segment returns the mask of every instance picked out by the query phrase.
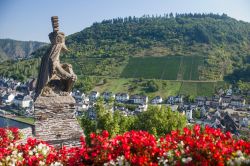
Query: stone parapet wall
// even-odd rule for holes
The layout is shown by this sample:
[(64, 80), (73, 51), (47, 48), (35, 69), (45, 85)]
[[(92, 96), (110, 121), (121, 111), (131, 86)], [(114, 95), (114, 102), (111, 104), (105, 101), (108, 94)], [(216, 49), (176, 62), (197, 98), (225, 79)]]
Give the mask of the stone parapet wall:
[(19, 129), (19, 131), (24, 135), (22, 135), (24, 139), (26, 139), (33, 136), (32, 131), (32, 127), (27, 127), (29, 128)]
[(74, 145), (78, 144), (80, 136), (82, 136), (83, 132), (75, 116), (75, 101), (72, 96), (66, 96), (45, 97), (39, 96), (34, 104), (35, 110), (35, 121), (34, 134), (36, 138), (46, 141), (51, 144), (56, 145), (66, 145), (70, 146), (70, 145), (74, 146)]
[(33, 137), (33, 131), (32, 127), (26, 127), (28, 128), (20, 129), (19, 130), (19, 131), (22, 135), (21, 139), (17, 141), (19, 142), (17, 143), (26, 143), (27, 139)]

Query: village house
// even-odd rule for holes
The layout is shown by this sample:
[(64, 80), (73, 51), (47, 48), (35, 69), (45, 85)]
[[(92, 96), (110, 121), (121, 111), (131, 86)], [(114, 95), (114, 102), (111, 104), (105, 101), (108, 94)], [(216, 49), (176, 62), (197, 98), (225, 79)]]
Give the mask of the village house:
[(111, 98), (115, 98), (115, 94), (114, 94), (111, 92), (105, 91), (104, 93), (103, 91), (102, 97), (105, 98), (103, 99), (107, 101), (111, 99)]
[(27, 108), (32, 107), (33, 101), (33, 99), (28, 95), (23, 95), (19, 94), (16, 96), (15, 97), (13, 102), (14, 104), (15, 105), (20, 108)]
[(126, 93), (117, 93), (115, 96), (115, 100), (118, 102), (125, 102), (129, 100), (129, 95)]
[(221, 103), (222, 108), (227, 108), (231, 102), (231, 96), (224, 96), (223, 98), (222, 96)]
[(89, 106), (90, 105), (82, 102), (79, 102), (75, 104), (75, 107), (77, 112), (81, 112), (87, 110), (88, 110)]
[(132, 111), (127, 108), (123, 106), (115, 106), (113, 109), (116, 111), (118, 111), (124, 116), (134, 115), (135, 111)]
[(213, 96), (212, 101), (210, 103), (210, 107), (214, 108), (218, 108), (220, 105), (221, 101), (221, 97), (219, 96)]
[(121, 111), (128, 111), (128, 109), (126, 107), (122, 106), (114, 106), (114, 110)]
[(195, 104), (191, 104), (190, 103), (189, 108), (195, 110), (193, 109), (197, 109), (197, 105)]
[(239, 126), (231, 116), (227, 113), (226, 114), (221, 121), (222, 125), (225, 126), (225, 131), (228, 131), (234, 134), (238, 134), (238, 132)]
[(214, 113), (207, 113), (205, 117), (203, 117), (201, 121), (196, 121), (197, 124), (206, 125), (207, 125), (214, 128), (219, 128), (224, 131), (229, 131), (235, 134), (239, 133), (238, 132), (238, 125), (235, 121), (229, 114), (222, 112), (219, 110), (218, 110)]
[(148, 107), (148, 105), (146, 104), (139, 104), (135, 110), (135, 112), (139, 113), (142, 112), (146, 111)]
[(222, 113), (220, 109), (217, 109), (213, 115), (213, 116), (218, 117), (222, 118), (221, 117), (221, 115)]
[(221, 122), (220, 118), (216, 117), (214, 117), (212, 121), (210, 121), (214, 123), (211, 123), (211, 127), (216, 128), (220, 128), (222, 131), (225, 127), (221, 124)]
[(4, 95), (1, 99), (3, 104), (8, 104), (6, 105), (12, 104), (13, 101), (15, 97), (15, 94), (13, 93), (8, 93)]
[(201, 117), (205, 117), (207, 113), (207, 111), (205, 107), (204, 106), (200, 108), (200, 113)]
[(87, 114), (88, 118), (92, 119), (96, 119), (97, 113), (96, 115), (96, 111), (94, 107), (89, 107), (87, 111)]
[(182, 103), (183, 103), (183, 96), (169, 96), (167, 102), (169, 104)]
[(82, 101), (84, 104), (88, 104), (90, 100), (89, 101), (89, 97), (85, 96)]
[(195, 102), (196, 102), (198, 106), (204, 106), (206, 101), (205, 97), (199, 96), (197, 98), (196, 96)]
[(148, 101), (148, 97), (147, 96), (135, 94), (136, 95), (132, 95), (130, 98), (130, 102), (134, 104), (146, 104)]
[(192, 120), (193, 119), (192, 115), (193, 111), (192, 109), (189, 109), (185, 111), (185, 114), (188, 121)]
[(229, 131), (234, 134), (238, 134), (239, 124), (239, 119), (238, 121), (239, 117), (238, 114), (229, 114), (226, 112), (219, 110), (217, 110), (212, 116), (212, 121), (215, 126), (212, 125), (211, 127), (215, 127), (216, 129), (216, 126), (221, 129), (226, 132), (227, 131)]
[(176, 105), (172, 104), (169, 106), (172, 111), (180, 110), (184, 108), (183, 107)]
[(224, 90), (221, 88), (220, 88), (217, 93), (218, 93), (219, 96), (221, 96), (225, 94)]
[(89, 100), (91, 101), (95, 101), (100, 95), (100, 93), (96, 91), (91, 91), (89, 95)]
[(85, 98), (85, 94), (80, 92), (79, 90), (74, 90), (76, 91), (73, 91), (71, 95), (73, 96), (71, 97), (74, 97), (76, 101), (76, 102), (80, 102)]
[(16, 90), (17, 87), (21, 85), (21, 82), (13, 80), (14, 79), (10, 79), (6, 81), (7, 87), (12, 89), (15, 90)]
[(212, 97), (206, 97), (205, 105), (206, 107), (210, 107), (212, 101)]
[(7, 86), (7, 85), (3, 79), (0, 79), (0, 87), (2, 88), (6, 88)]
[(0, 97), (2, 97), (7, 94), (7, 89), (6, 88), (0, 87)]
[(183, 101), (183, 96), (179, 95), (180, 96), (176, 96), (174, 99), (175, 103), (182, 103)]
[(231, 88), (226, 91), (226, 96), (232, 96), (233, 92), (233, 90)]
[(240, 96), (232, 96), (231, 103), (229, 104), (233, 107), (244, 107), (245, 105), (245, 101), (244, 97)]
[(239, 123), (241, 127), (248, 127), (249, 123), (249, 119), (246, 117), (242, 117), (244, 118), (240, 118)]
[(174, 104), (174, 98), (176, 97), (172, 96), (169, 96), (167, 102), (169, 104)]
[(214, 102), (216, 102), (220, 103), (221, 101), (221, 97), (217, 95), (214, 95), (216, 96), (212, 96), (214, 97), (212, 98)]
[(158, 96), (157, 96), (151, 100), (151, 104), (161, 104), (163, 100), (162, 97)]

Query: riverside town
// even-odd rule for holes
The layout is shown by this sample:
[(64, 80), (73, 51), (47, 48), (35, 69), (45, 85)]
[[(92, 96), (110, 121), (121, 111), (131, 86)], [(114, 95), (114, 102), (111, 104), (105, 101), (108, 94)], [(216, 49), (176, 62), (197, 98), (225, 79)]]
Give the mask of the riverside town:
[(183, 165), (194, 166), (250, 166), (250, 17), (248, 7), (250, 2), (240, 0), (202, 1), (194, 0), (158, 1), (130, 0), (118, 2), (114, 0), (86, 2), (78, 0), (70, 2), (65, 0), (57, 1), (42, 0), (35, 1), (1, 0), (0, 39), (0, 166), (97, 166), (101, 165), (108, 166), (179, 166)]

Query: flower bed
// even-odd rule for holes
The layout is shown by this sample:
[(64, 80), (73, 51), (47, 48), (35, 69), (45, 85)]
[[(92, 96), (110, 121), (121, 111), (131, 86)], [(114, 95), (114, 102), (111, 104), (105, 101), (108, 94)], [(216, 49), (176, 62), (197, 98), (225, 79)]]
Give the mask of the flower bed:
[(106, 130), (99, 134), (92, 133), (90, 136), (91, 140), (90, 145), (86, 144), (85, 139), (80, 137), (83, 146), (79, 147), (69, 148), (63, 147), (62, 149), (58, 150), (42, 141), (31, 138), (29, 138), (25, 144), (20, 144), (16, 142), (20, 139), (20, 134), (16, 128), (12, 128), (6, 129), (0, 128), (0, 165), (28, 165), (32, 166), (37, 165), (52, 165), (56, 166), (63, 165), (139, 165), (250, 165), (250, 142), (233, 139), (230, 133), (224, 133), (217, 129), (207, 127), (203, 130), (197, 125), (192, 129), (184, 128), (182, 132), (178, 131), (173, 131), (165, 136), (157, 139), (152, 135), (144, 131), (130, 131), (120, 135), (118, 135), (113, 138), (109, 138), (109, 134)]

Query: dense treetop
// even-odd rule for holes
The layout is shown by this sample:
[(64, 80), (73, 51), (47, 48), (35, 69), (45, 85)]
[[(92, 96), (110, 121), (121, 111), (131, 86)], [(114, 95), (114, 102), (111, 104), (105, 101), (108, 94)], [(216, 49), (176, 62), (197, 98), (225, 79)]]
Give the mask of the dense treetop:
[[(250, 38), (250, 24), (242, 21), (238, 21), (225, 15), (203, 14), (176, 14), (175, 18), (172, 13), (161, 16), (144, 16), (139, 18), (135, 17), (119, 18), (109, 20), (105, 20), (100, 23), (94, 23), (92, 26), (72, 35), (67, 38), (67, 43), (79, 56), (107, 56), (142, 55), (141, 51), (147, 49), (151, 49), (155, 47), (162, 47), (167, 49), (165, 55), (170, 53), (175, 54), (177, 52), (186, 54), (187, 51), (192, 52), (189, 48), (197, 44), (206, 46), (208, 50), (213, 49), (217, 46), (220, 47), (246, 46), (249, 42)], [(198, 53), (202, 53), (201, 49)]]

